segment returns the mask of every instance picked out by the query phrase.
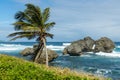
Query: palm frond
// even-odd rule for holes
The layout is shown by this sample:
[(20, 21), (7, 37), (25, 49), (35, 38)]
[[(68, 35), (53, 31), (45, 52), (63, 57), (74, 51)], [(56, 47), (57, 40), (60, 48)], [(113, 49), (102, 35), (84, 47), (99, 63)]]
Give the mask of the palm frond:
[(45, 27), (48, 32), (53, 26), (54, 28), (55, 22), (53, 22), (45, 24)]
[(27, 8), (26, 10), (31, 10), (36, 12), (38, 16), (41, 16), (41, 9), (37, 6), (32, 5), (34, 4), (26, 4)]
[(20, 11), (15, 14), (15, 19), (20, 20), (22, 20), (24, 16), (24, 12)]
[(31, 39), (35, 38), (36, 36), (37, 35), (29, 34), (24, 34), (17, 36), (9, 40), (11, 41), (21, 38), (26, 38), (30, 40)]
[(31, 16), (31, 18), (35, 20), (37, 23), (38, 21), (38, 25), (42, 19), (42, 15), (41, 10), (38, 6), (35, 6), (31, 4), (26, 4), (27, 8), (26, 7), (25, 13), (30, 16)]
[(21, 28), (28, 26), (34, 26), (32, 24), (24, 22), (19, 21), (12, 24), (15, 26), (16, 29), (19, 25), (19, 29), (23, 29)]
[(52, 38), (52, 40), (54, 35), (49, 33), (45, 33), (45, 36), (48, 37)]
[(36, 35), (37, 37), (37, 32), (15, 32), (10, 34), (6, 37), (12, 37), (20, 35), (30, 35), (28, 34), (32, 35)]
[(27, 26), (23, 28), (23, 31), (27, 31), (34, 32), (40, 32), (39, 28), (37, 27), (35, 27)]
[(50, 8), (46, 8), (43, 13), (43, 21), (44, 23), (47, 22), (50, 16), (50, 10), (49, 12)]

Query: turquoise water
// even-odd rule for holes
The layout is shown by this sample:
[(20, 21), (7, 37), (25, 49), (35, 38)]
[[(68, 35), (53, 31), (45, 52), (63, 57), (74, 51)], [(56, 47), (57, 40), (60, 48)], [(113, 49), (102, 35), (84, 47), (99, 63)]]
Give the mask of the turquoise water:
[[(120, 80), (120, 75), (119, 77), (120, 73), (120, 42), (116, 42), (115, 45), (116, 43), (116, 47), (113, 52), (114, 53), (105, 53), (99, 52), (101, 53), (96, 53), (96, 54), (91, 52), (84, 54), (86, 55), (78, 56), (70, 56), (66, 55), (64, 56), (62, 55), (62, 51), (66, 45), (71, 44), (67, 42), (48, 42), (47, 45), (47, 47), (51, 49), (56, 51), (58, 53), (59, 57), (49, 64), (52, 66), (68, 67), (69, 68), (73, 70), (75, 70), (79, 72), (79, 71), (83, 71), (95, 74), (96, 75), (108, 77), (110, 77), (114, 80)], [(9, 55), (18, 57), (26, 59), (30, 59), (31, 56), (25, 57), (22, 56), (18, 53), (21, 51), (25, 48), (28, 47), (32, 47), (33, 44), (35, 44), (35, 42), (1, 42), (0, 45), (0, 53)]]

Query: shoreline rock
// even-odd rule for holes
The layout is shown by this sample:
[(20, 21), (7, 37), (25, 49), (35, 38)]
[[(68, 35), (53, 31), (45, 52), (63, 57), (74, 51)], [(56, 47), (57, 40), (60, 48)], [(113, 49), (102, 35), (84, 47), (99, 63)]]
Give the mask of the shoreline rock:
[[(30, 55), (34, 56), (34, 54), (35, 56), (34, 51), (37, 45), (33, 46), (33, 48), (26, 48), (22, 51), (20, 53), (21, 55), (26, 56)], [(58, 55), (55, 51), (48, 49), (47, 48), (48, 56), (48, 61), (50, 62), (57, 58), (58, 56)], [(38, 58), (38, 63), (45, 64), (46, 58), (46, 54), (44, 49), (43, 51), (39, 59)]]
[(23, 56), (33, 55), (34, 53), (34, 52), (33, 48), (28, 48), (30, 47), (26, 48), (19, 53)]
[(95, 41), (95, 47), (94, 52), (100, 52), (101, 51), (102, 52), (111, 53), (115, 47), (115, 45), (112, 41), (111, 39), (110, 41), (110, 39), (106, 37), (103, 37), (99, 39), (100, 40)]
[(72, 44), (64, 48), (63, 53), (63, 55), (68, 54), (71, 56), (79, 56), (85, 53), (86, 52), (96, 52), (94, 53), (99, 52), (101, 51), (102, 52), (111, 53), (115, 47), (115, 44), (112, 42), (113, 41), (106, 37), (103, 37), (95, 41), (96, 40), (94, 40), (90, 37), (85, 37), (84, 39), (78, 40), (71, 43)]

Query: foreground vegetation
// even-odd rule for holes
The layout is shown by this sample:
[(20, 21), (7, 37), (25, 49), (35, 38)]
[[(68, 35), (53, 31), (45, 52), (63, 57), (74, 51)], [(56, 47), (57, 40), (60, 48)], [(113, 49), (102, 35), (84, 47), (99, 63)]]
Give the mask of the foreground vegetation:
[(84, 73), (79, 73), (72, 71), (71, 71), (68, 69), (63, 69), (52, 67), (46, 67), (45, 65), (41, 65), (36, 63), (26, 61), (22, 59), (17, 58), (8, 56), (6, 55), (0, 55), (0, 80), (105, 80), (105, 78), (99, 78), (94, 76), (90, 74), (87, 74), (87, 75)]

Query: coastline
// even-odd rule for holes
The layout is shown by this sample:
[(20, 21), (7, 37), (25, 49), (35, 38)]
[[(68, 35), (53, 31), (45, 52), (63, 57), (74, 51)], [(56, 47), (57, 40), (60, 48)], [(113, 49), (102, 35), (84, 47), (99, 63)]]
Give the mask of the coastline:
[[(63, 56), (62, 54), (62, 50), (64, 46), (63, 44), (64, 42), (59, 43), (55, 42), (55, 43), (52, 42), (47, 44), (49, 48), (50, 47), (53, 51), (54, 50), (58, 53), (59, 57), (49, 64), (51, 64), (51, 66), (57, 67), (70, 68), (70, 70), (75, 70), (77, 71), (82, 70), (84, 72), (93, 73), (91, 74), (101, 75), (103, 76), (112, 78), (114, 80), (119, 79), (119, 76), (116, 75), (119, 75), (119, 64), (118, 64), (120, 61), (118, 56), (116, 55), (120, 55), (119, 53), (120, 47), (119, 49), (120, 42), (116, 44), (115, 52), (114, 52), (110, 54), (114, 56), (109, 56), (109, 54), (103, 53), (101, 54), (107, 54), (104, 56), (105, 55), (100, 55), (94, 54), (92, 53), (83, 55), (79, 57), (80, 56), (75, 57), (74, 55), (74, 57), (70, 56)], [(11, 42), (13, 43), (1, 43), (0, 46), (0, 53), (8, 54), (9, 55), (18, 57), (23, 58), (29, 60), (30, 56), (27, 57), (23, 57), (18, 53), (22, 50), (27, 47), (31, 47), (34, 43), (28, 42), (30, 43), (19, 42), (21, 43), (17, 43)], [(113, 66), (116, 65), (118, 66)], [(114, 55), (115, 53), (115, 57)]]

